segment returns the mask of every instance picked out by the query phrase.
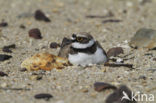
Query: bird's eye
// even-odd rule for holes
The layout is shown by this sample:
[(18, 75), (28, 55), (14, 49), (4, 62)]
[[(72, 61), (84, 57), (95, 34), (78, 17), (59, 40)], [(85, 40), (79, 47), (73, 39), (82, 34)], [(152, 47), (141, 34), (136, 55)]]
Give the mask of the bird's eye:
[(77, 37), (77, 41), (80, 42), (84, 39), (81, 37)]

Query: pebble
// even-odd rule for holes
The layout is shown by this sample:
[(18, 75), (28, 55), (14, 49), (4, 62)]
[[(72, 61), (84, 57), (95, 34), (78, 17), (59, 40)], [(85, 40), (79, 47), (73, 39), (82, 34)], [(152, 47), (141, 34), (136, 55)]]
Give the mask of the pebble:
[(146, 76), (142, 75), (141, 76), (140, 75), (138, 79), (141, 79), (146, 80), (148, 78)]
[(110, 84), (102, 82), (96, 82), (95, 84), (94, 82), (94, 87), (95, 91), (101, 92), (102, 91), (108, 89), (116, 89), (116, 87)]
[(33, 80), (41, 80), (42, 78), (42, 76), (40, 75), (34, 75), (30, 76), (30, 79)]
[(0, 27), (7, 27), (8, 25), (8, 23), (6, 22), (1, 22), (0, 25)]
[(10, 60), (8, 59), (12, 58), (12, 56), (4, 54), (0, 54), (0, 61)]
[(36, 10), (35, 12), (35, 16), (34, 16), (36, 20), (41, 21), (50, 22), (51, 20), (40, 10)]
[(142, 29), (139, 29), (133, 37), (132, 37), (130, 42), (129, 45), (134, 48), (145, 48), (152, 49), (156, 47), (156, 30), (144, 28), (140, 28)]
[(126, 99), (124, 99), (121, 101), (122, 96), (123, 98), (123, 91), (127, 94), (129, 98), (133, 98), (131, 96), (132, 92), (131, 91), (127, 86), (123, 85), (121, 86), (120, 87), (120, 88), (116, 90), (111, 94), (107, 97), (106, 102), (107, 103), (137, 103), (133, 100), (134, 101), (130, 101)]
[(109, 57), (113, 56), (114, 57), (118, 56), (119, 54), (123, 54), (124, 53), (124, 49), (123, 51), (122, 47), (116, 47), (109, 49), (107, 53), (108, 58)]
[(52, 49), (60, 47), (60, 45), (58, 43), (54, 42), (53, 41), (50, 45), (50, 49), (51, 47)]
[(25, 68), (21, 68), (20, 71), (23, 72), (27, 71), (27, 69)]
[(19, 27), (22, 29), (25, 29), (26, 28), (22, 23)]
[(153, 61), (156, 61), (156, 58), (153, 58)]
[(39, 93), (41, 94), (37, 94), (33, 97), (36, 99), (45, 99), (47, 101), (53, 97), (51, 94), (45, 93)]
[(1, 71), (0, 71), (0, 77), (8, 76), (9, 75), (5, 73)]
[(2, 49), (3, 52), (11, 53), (13, 52), (9, 49), (15, 49), (16, 47), (16, 45), (14, 44), (10, 44), (12, 45), (4, 46)]
[(42, 39), (41, 33), (39, 29), (38, 28), (34, 28), (30, 30), (29, 31), (29, 37), (31, 37), (35, 39)]

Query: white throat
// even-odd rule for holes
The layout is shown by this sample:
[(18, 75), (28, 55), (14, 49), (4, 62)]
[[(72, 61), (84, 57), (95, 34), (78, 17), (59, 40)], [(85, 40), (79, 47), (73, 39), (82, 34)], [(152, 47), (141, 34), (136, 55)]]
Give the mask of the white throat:
[(91, 40), (86, 44), (78, 43), (79, 42), (72, 43), (72, 47), (78, 49), (84, 49), (92, 46), (95, 42), (95, 40), (93, 39)]

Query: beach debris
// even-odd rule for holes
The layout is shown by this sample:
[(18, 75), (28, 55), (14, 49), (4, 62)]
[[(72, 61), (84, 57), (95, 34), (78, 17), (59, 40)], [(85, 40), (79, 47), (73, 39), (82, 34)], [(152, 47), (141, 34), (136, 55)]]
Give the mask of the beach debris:
[(39, 29), (38, 28), (34, 28), (30, 30), (29, 31), (29, 37), (31, 37), (37, 39), (42, 39), (41, 33)]
[(39, 93), (41, 94), (37, 94), (33, 97), (36, 99), (43, 99), (47, 101), (48, 101), (52, 98), (54, 97), (50, 94), (48, 93)]
[(3, 22), (0, 23), (0, 27), (7, 27), (8, 25), (8, 23), (3, 21)]
[(0, 77), (8, 76), (9, 75), (5, 73), (1, 71), (0, 71)]
[(109, 49), (107, 53), (108, 58), (109, 57), (113, 56), (114, 57), (118, 56), (119, 54), (123, 54), (124, 52), (123, 48), (121, 47), (115, 47), (110, 49)]
[(19, 27), (22, 29), (26, 29), (25, 25), (21, 24)]
[(102, 82), (96, 82), (95, 81), (94, 86), (95, 91), (100, 92), (107, 89), (114, 89), (112, 90), (117, 89), (116, 87), (110, 84)]
[(8, 59), (12, 58), (12, 56), (4, 54), (0, 54), (0, 61), (10, 60)]
[(148, 78), (146, 76), (142, 75), (140, 75), (138, 79), (146, 80)]
[(30, 89), (26, 88), (16, 88), (4, 87), (0, 87), (0, 90), (5, 90), (18, 91), (30, 91)]
[(36, 10), (35, 13), (34, 17), (35, 17), (36, 20), (41, 21), (50, 22), (51, 20), (43, 13), (44, 12), (40, 10)]
[(103, 20), (102, 23), (117, 23), (122, 21), (123, 20), (115, 19), (106, 19), (108, 20)]
[(27, 71), (27, 69), (25, 68), (20, 68), (20, 71), (23, 72)]
[(110, 11), (109, 10), (108, 14), (104, 15), (105, 16), (99, 15), (87, 15), (86, 18), (102, 18), (113, 17), (115, 15)]
[[(123, 85), (118, 88), (120, 89), (117, 89), (111, 94), (107, 97), (106, 102), (107, 103), (137, 103), (134, 98), (132, 98), (132, 95), (131, 96), (132, 92), (127, 86)], [(134, 100), (130, 100), (132, 99), (133, 99)]]
[(62, 69), (66, 66), (70, 65), (68, 61), (68, 59), (53, 55), (54, 54), (44, 53), (39, 53), (37, 54), (36, 54), (33, 56), (29, 58), (28, 58), (21, 63), (21, 68), (26, 68), (28, 71), (35, 70), (33, 71), (38, 70), (50, 70), (54, 68), (58, 69)]
[(50, 44), (50, 48), (52, 48), (52, 49), (60, 47), (60, 44), (56, 43), (57, 42), (53, 42), (51, 43)]
[(144, 48), (151, 49), (156, 48), (156, 30), (144, 28), (140, 28), (142, 29), (139, 29), (133, 37), (132, 37), (130, 42), (129, 45), (134, 48)]
[(105, 63), (104, 66), (115, 67), (125, 67), (129, 68), (134, 69), (133, 66), (133, 64), (129, 64), (119, 63)]
[(3, 52), (11, 53), (13, 52), (9, 49), (15, 49), (16, 47), (16, 45), (14, 44), (10, 44), (12, 45), (4, 46), (2, 49)]
[(33, 75), (29, 77), (31, 78), (29, 79), (34, 80), (41, 80), (42, 79), (42, 75)]

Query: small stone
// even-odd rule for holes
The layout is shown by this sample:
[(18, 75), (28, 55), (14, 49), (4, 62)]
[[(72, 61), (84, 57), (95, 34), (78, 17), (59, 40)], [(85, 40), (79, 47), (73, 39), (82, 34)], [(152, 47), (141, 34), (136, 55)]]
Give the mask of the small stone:
[(27, 71), (27, 69), (25, 68), (21, 68), (20, 71), (23, 72)]
[(4, 46), (2, 49), (3, 52), (11, 53), (13, 52), (9, 49), (15, 49), (16, 47), (16, 45), (14, 44), (10, 44), (12, 45)]
[(31, 37), (37, 39), (42, 39), (41, 33), (39, 29), (38, 28), (34, 28), (34, 29), (29, 30), (29, 37)]
[(22, 23), (19, 27), (22, 29), (25, 29), (26, 28)]
[(1, 71), (0, 71), (0, 77), (8, 76), (9, 75), (5, 73)]
[(10, 60), (8, 59), (12, 58), (12, 56), (3, 54), (0, 54), (0, 61)]
[[(107, 97), (106, 102), (107, 103), (137, 103), (132, 97), (132, 93), (131, 91), (127, 86), (123, 85), (124, 86), (120, 86), (120, 88), (116, 90), (111, 94)], [(122, 96), (123, 98), (126, 94), (127, 98), (129, 98), (131, 99), (130, 100), (126, 99), (122, 99)], [(132, 101), (131, 98), (133, 99)]]
[(146, 79), (148, 78), (146, 76), (142, 75), (138, 77), (140, 78), (139, 79), (147, 80)]
[(113, 56), (114, 57), (118, 56), (119, 54), (123, 54), (124, 53), (124, 49), (123, 51), (122, 47), (114, 47), (116, 48), (112, 48), (108, 50), (107, 55), (109, 57)]
[(156, 58), (153, 58), (153, 61), (156, 61)]
[(40, 75), (33, 75), (29, 78), (32, 80), (41, 80), (42, 78), (42, 76)]
[(54, 43), (53, 41), (50, 45), (50, 48), (57, 48), (61, 46), (57, 43), (55, 41)]
[(102, 82), (96, 82), (95, 84), (94, 82), (94, 87), (95, 91), (101, 92), (102, 91), (108, 89), (116, 89), (116, 87), (110, 84)]
[(1, 22), (0, 25), (0, 27), (7, 27), (8, 25), (8, 23), (6, 22)]
[(132, 37), (130, 42), (129, 45), (134, 48), (146, 48), (151, 49), (156, 48), (156, 30), (144, 28), (140, 28), (142, 29), (139, 29), (133, 37)]
[(35, 16), (34, 16), (36, 20), (48, 22), (50, 22), (50, 19), (40, 10), (36, 10), (35, 12)]
[(47, 101), (53, 97), (51, 94), (45, 93), (39, 93), (41, 94), (37, 94), (33, 97), (36, 99), (45, 99)]

